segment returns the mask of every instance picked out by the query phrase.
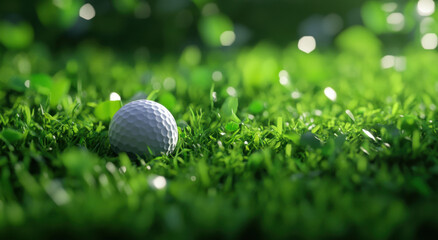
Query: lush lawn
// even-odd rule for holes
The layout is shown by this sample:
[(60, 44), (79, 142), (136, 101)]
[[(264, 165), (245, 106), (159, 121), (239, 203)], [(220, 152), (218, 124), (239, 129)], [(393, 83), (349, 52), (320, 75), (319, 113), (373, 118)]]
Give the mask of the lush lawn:
[[(336, 47), (307, 54), (298, 50), (296, 41), (284, 49), (265, 43), (239, 49), (201, 50), (194, 46), (187, 47), (182, 53), (156, 59), (150, 58), (141, 51), (129, 54), (89, 43), (80, 45), (76, 50), (53, 53), (42, 45), (35, 44), (26, 51), (0, 51), (0, 236), (65, 238), (106, 236), (110, 237), (211, 238), (265, 237), (270, 239), (299, 237), (303, 238), (340, 237), (398, 239), (428, 236), (438, 230), (438, 142), (437, 127), (438, 55), (436, 51), (423, 50), (418, 43), (413, 43), (398, 53), (399, 57), (389, 58), (383, 70), (380, 59), (388, 53), (373, 34), (360, 26), (343, 32), (335, 41)], [(173, 114), (179, 126), (179, 143), (173, 155), (130, 160), (126, 154), (115, 155), (108, 142), (108, 127), (112, 113), (133, 97), (161, 101)], [(112, 92), (118, 93), (123, 101), (108, 101)]]

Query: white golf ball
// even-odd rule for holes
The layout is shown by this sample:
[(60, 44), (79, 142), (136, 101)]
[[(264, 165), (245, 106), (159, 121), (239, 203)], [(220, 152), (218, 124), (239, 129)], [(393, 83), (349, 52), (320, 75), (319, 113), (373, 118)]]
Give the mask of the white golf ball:
[(147, 100), (136, 100), (125, 105), (115, 113), (111, 121), (109, 128), (109, 141), (111, 145), (116, 152), (125, 152), (142, 156), (162, 154), (168, 154), (173, 152), (176, 146), (178, 139), (178, 132), (176, 122), (171, 113), (162, 105), (156, 102)]

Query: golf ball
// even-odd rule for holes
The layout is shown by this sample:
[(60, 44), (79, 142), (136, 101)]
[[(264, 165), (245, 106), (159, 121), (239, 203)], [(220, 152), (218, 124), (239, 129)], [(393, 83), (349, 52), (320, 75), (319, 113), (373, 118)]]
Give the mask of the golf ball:
[(178, 138), (178, 132), (176, 122), (171, 113), (162, 105), (156, 102), (147, 100), (137, 100), (127, 104), (117, 111), (111, 121), (109, 128), (109, 141), (113, 149), (117, 152), (125, 152), (142, 156), (162, 154), (169, 154), (175, 149)]

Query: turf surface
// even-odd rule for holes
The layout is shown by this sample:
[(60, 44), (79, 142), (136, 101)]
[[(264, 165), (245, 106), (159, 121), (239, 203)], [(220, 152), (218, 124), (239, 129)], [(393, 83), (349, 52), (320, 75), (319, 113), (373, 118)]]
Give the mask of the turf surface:
[[(438, 142), (436, 118), (438, 69), (432, 66), (438, 61), (438, 52), (424, 50), (413, 44), (394, 57), (392, 65), (381, 67), (382, 58), (387, 52), (383, 50), (378, 39), (363, 27), (352, 27), (338, 36), (335, 48), (306, 54), (298, 50), (296, 42), (283, 49), (264, 43), (241, 49), (201, 50), (194, 46), (187, 47), (180, 55), (151, 59), (139, 52), (127, 54), (89, 43), (81, 44), (77, 50), (52, 53), (44, 46), (36, 44), (28, 50), (2, 52), (0, 69), (0, 235), (9, 238), (37, 238), (154, 237), (175, 239), (264, 237), (269, 239), (286, 238), (351, 238), (399, 239), (424, 238), (438, 231)], [(162, 103), (174, 114), (179, 126), (179, 141), (174, 154), (148, 159), (131, 159), (125, 154), (115, 155), (108, 142), (108, 126), (112, 114), (132, 97), (151, 99)], [(111, 92), (118, 93), (123, 101), (109, 101)]]

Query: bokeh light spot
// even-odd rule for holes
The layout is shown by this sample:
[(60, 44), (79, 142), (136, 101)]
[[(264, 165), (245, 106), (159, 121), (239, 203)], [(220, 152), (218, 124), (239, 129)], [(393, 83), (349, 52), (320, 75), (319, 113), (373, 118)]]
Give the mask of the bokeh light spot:
[(218, 6), (214, 3), (209, 3), (205, 5), (202, 9), (202, 15), (204, 16), (208, 16), (213, 15), (219, 13), (219, 11)]
[(166, 187), (167, 183), (166, 179), (162, 176), (158, 176), (154, 178), (153, 177), (152, 184), (156, 189), (164, 189), (162, 188)]
[(394, 12), (396, 13), (391, 13), (387, 18), (387, 23), (390, 25), (392, 30), (397, 31), (398, 31), (402, 30), (405, 24), (405, 18), (403, 14), (398, 12)]
[(289, 82), (289, 73), (285, 70), (281, 70), (279, 73), (279, 81), (281, 85), (285, 85), (289, 84), (290, 80)]
[(396, 71), (404, 71), (406, 68), (406, 57), (402, 56), (398, 56), (396, 57), (395, 58), (395, 66), (394, 66)]
[(433, 0), (419, 0), (417, 4), (417, 11), (419, 15), (424, 16), (428, 16), (432, 15), (435, 11), (435, 4)]
[(424, 34), (425, 33), (429, 32), (430, 30), (433, 26), (435, 22), (435, 20), (431, 17), (426, 17), (422, 19), (420, 23), (420, 33)]
[(385, 69), (391, 68), (395, 66), (395, 57), (391, 55), (388, 55), (384, 56), (381, 60), (381, 66), (384, 70)]
[(166, 77), (168, 78), (164, 79), (163, 85), (164, 89), (171, 91), (171, 90), (175, 89), (176, 85), (176, 81), (172, 78), (170, 77)]
[(298, 91), (294, 91), (291, 93), (291, 97), (294, 99), (299, 99), (301, 97), (301, 93)]
[(218, 71), (214, 71), (212, 74), (212, 78), (214, 81), (218, 81), (222, 80), (223, 76), (222, 72)]
[(134, 11), (134, 16), (139, 19), (144, 19), (149, 18), (151, 14), (151, 10), (150, 5), (146, 2), (140, 1), (142, 2), (139, 2)]
[(299, 40), (298, 45), (299, 50), (304, 51), (302, 52), (308, 53), (312, 52), (316, 47), (316, 42), (314, 37), (312, 36), (304, 36)]
[(237, 92), (235, 88), (230, 86), (231, 87), (228, 87), (226, 91), (228, 94), (229, 95), (233, 97), (236, 97), (237, 96)]
[(224, 31), (220, 36), (220, 41), (222, 46), (229, 46), (233, 44), (235, 40), (236, 37), (234, 31)]
[(91, 4), (87, 3), (80, 8), (79, 12), (79, 16), (86, 20), (90, 20), (95, 17), (95, 10), (93, 6)]
[(393, 2), (388, 2), (390, 3), (384, 3), (382, 6), (382, 10), (384, 10), (384, 11), (389, 13), (394, 11), (396, 10), (398, 6), (397, 3)]
[(329, 87), (327, 87), (324, 89), (324, 93), (328, 99), (329, 98), (331, 101), (335, 101), (337, 97), (337, 93), (336, 92), (333, 88)]
[(438, 39), (436, 34), (434, 33), (427, 33), (422, 37), (421, 42), (422, 47), (427, 50), (432, 50), (436, 48), (438, 44)]

